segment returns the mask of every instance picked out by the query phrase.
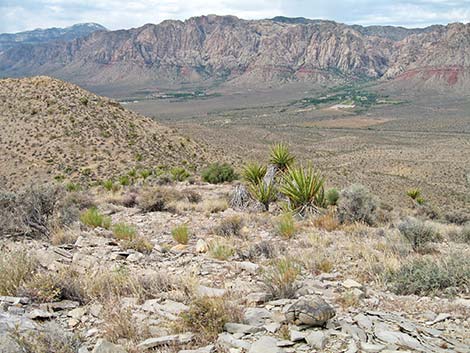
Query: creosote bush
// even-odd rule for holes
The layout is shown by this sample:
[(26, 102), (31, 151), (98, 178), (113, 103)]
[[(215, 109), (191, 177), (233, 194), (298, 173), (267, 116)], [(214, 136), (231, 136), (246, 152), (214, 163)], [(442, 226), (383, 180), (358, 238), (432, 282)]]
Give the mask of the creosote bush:
[(101, 214), (97, 208), (93, 207), (83, 212), (80, 216), (80, 221), (85, 225), (89, 227), (94, 228), (100, 227), (102, 228), (109, 229), (111, 225), (111, 221), (110, 217), (105, 216)]
[(202, 171), (202, 180), (209, 183), (213, 184), (217, 184), (226, 182), (230, 182), (237, 179), (238, 177), (233, 168), (228, 164), (224, 163), (224, 164), (215, 163), (210, 165)]
[(243, 224), (243, 219), (239, 216), (230, 216), (232, 217), (224, 218), (214, 229), (214, 233), (217, 235), (224, 237), (236, 236), (240, 236), (241, 235), (241, 231)]
[(470, 258), (464, 254), (460, 253), (455, 253), (442, 258), (437, 258), (430, 256), (415, 259), (405, 264), (396, 271), (386, 274), (386, 279), (390, 287), (395, 293), (403, 295), (409, 295), (413, 294), (420, 295), (436, 295), (440, 293), (451, 295), (462, 293), (468, 294), (470, 290)]
[(413, 218), (409, 217), (402, 221), (398, 226), (398, 228), (403, 236), (409, 241), (412, 247), (416, 251), (420, 251), (425, 250), (426, 245), (430, 242), (434, 242), (442, 240), (442, 236), (440, 234), (434, 226), (428, 222), (424, 222), (420, 220)]
[(342, 190), (338, 204), (337, 211), (337, 216), (340, 223), (348, 223), (361, 222), (370, 225), (375, 225), (376, 221), (376, 212), (378, 208), (378, 200), (372, 195), (368, 189), (361, 185), (351, 185), (349, 188)]
[(189, 241), (189, 229), (187, 225), (185, 223), (174, 228), (171, 232), (173, 239), (180, 244), (186, 245)]
[(295, 282), (300, 273), (300, 266), (292, 259), (285, 257), (273, 261), (270, 267), (264, 272), (262, 280), (274, 299), (293, 298), (297, 289), (296, 283)]

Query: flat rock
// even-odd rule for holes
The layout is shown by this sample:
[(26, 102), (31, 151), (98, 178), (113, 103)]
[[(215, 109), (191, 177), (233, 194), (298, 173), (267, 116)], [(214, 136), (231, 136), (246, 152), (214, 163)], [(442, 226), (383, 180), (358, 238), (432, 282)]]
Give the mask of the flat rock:
[(233, 334), (236, 333), (251, 334), (259, 332), (264, 330), (263, 328), (244, 324), (234, 323), (227, 323), (223, 326), (225, 331)]
[(98, 340), (92, 352), (93, 353), (127, 353), (125, 349), (122, 346), (114, 344), (102, 339), (101, 339), (99, 340)]
[(200, 285), (200, 286), (197, 287), (197, 293), (199, 296), (216, 297), (221, 297), (225, 295), (226, 294), (226, 290), (225, 289), (213, 288)]
[(290, 332), (290, 340), (294, 342), (296, 342), (301, 341), (305, 339), (305, 333), (301, 332), (297, 330), (291, 329)]
[(29, 303), (30, 301), (31, 300), (27, 297), (22, 297), (4, 296), (0, 296), (0, 302), (4, 302), (13, 305), (23, 304), (24, 305)]
[(368, 353), (374, 353), (383, 351), (386, 347), (384, 345), (361, 342), (360, 345), (361, 351)]
[(346, 289), (351, 289), (356, 288), (361, 289), (363, 287), (362, 284), (361, 284), (354, 280), (350, 279), (346, 279), (346, 280), (342, 282), (343, 287), (348, 288)]
[(46, 320), (51, 319), (55, 316), (53, 313), (46, 311), (38, 309), (35, 309), (30, 312), (27, 315), (28, 318), (34, 320)]
[(247, 308), (244, 314), (244, 322), (248, 324), (248, 325), (257, 326), (261, 326), (265, 323), (266, 319), (272, 318), (272, 314), (267, 309), (261, 308)]
[(263, 336), (256, 341), (252, 344), (250, 349), (249, 349), (248, 353), (282, 353), (283, 351), (277, 344), (278, 340), (273, 337), (267, 336)]
[(319, 350), (323, 350), (325, 346), (327, 335), (321, 331), (314, 331), (305, 336), (305, 338), (306, 342), (313, 348)]
[(375, 336), (380, 340), (386, 343), (390, 344), (394, 344), (398, 346), (416, 350), (419, 351), (426, 351), (426, 350), (417, 339), (406, 334), (401, 332), (389, 331), (375, 330)]
[(216, 351), (216, 349), (214, 345), (213, 344), (193, 350), (181, 350), (177, 353), (212, 353)]
[(194, 337), (193, 333), (188, 332), (188, 333), (158, 337), (146, 339), (146, 340), (138, 344), (137, 347), (138, 348), (145, 350), (167, 345), (175, 345), (173, 344), (179, 345), (188, 343), (192, 341)]
[(234, 348), (238, 348), (246, 350), (249, 350), (251, 347), (251, 343), (250, 343), (246, 341), (235, 338), (235, 337), (228, 333), (224, 332), (224, 333), (219, 334), (217, 342), (218, 342), (218, 344), (227, 349)]

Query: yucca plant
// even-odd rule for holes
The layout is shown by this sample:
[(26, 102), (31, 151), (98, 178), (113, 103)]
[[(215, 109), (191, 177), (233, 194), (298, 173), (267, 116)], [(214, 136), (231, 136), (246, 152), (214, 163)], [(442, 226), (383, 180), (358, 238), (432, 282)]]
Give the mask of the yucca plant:
[(417, 188), (411, 188), (413, 189), (409, 189), (406, 193), (411, 199), (416, 200), (421, 197), (421, 190)]
[(292, 168), (288, 167), (283, 177), (280, 192), (287, 197), (289, 204), (289, 208), (293, 211), (302, 215), (304, 215), (311, 212), (316, 213), (320, 207), (324, 207), (325, 202), (324, 189), (324, 179), (320, 174), (315, 172), (311, 166), (305, 167), (300, 166)]
[(266, 173), (267, 169), (267, 167), (263, 165), (256, 162), (253, 162), (246, 165), (243, 170), (243, 174), (242, 175), (244, 180), (248, 183), (252, 185), (256, 185), (260, 184), (264, 177)]
[(277, 189), (273, 183), (266, 183), (264, 180), (259, 183), (250, 185), (249, 190), (250, 193), (253, 198), (258, 201), (264, 206), (266, 211), (269, 210), (269, 204), (276, 200), (277, 193)]
[(287, 169), (288, 167), (292, 165), (296, 158), (290, 153), (287, 145), (282, 143), (273, 145), (271, 149), (270, 163), (276, 166), (279, 170), (283, 171)]

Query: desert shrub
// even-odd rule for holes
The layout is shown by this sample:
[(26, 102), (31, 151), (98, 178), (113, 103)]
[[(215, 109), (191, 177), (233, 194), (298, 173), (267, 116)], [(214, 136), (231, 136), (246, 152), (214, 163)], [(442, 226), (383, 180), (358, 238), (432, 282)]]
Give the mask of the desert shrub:
[(170, 172), (174, 181), (181, 181), (179, 182), (186, 180), (190, 175), (190, 173), (183, 167), (175, 167), (171, 169)]
[(254, 162), (247, 164), (243, 169), (243, 173), (242, 175), (244, 180), (248, 183), (252, 185), (256, 185), (260, 184), (264, 177), (267, 171), (267, 167), (258, 163)]
[(228, 207), (228, 203), (226, 199), (208, 199), (210, 200), (206, 200), (201, 203), (199, 209), (210, 214), (217, 213), (225, 211)]
[(327, 205), (334, 206), (336, 206), (338, 201), (340, 197), (340, 195), (339, 191), (335, 188), (329, 188), (325, 193), (325, 198)]
[(147, 212), (161, 212), (166, 211), (171, 212), (175, 210), (171, 205), (172, 202), (181, 199), (181, 194), (177, 191), (173, 189), (161, 187), (155, 188), (147, 188), (143, 190), (140, 194), (137, 200), (138, 206), (142, 211)]
[(199, 203), (202, 199), (202, 195), (197, 192), (193, 190), (184, 190), (182, 193), (182, 197), (186, 199), (189, 202), (194, 204)]
[(457, 210), (455, 211), (446, 213), (445, 216), (445, 220), (446, 218), (447, 222), (459, 225), (463, 225), (466, 223), (470, 223), (470, 213), (464, 210)]
[(38, 267), (38, 263), (35, 257), (28, 254), (25, 249), (16, 249), (12, 250), (2, 250), (0, 253), (0, 296), (16, 296), (19, 289), (21, 287), (32, 278)]
[(188, 244), (189, 240), (189, 229), (187, 225), (186, 224), (182, 224), (172, 229), (171, 233), (174, 240), (180, 244), (184, 244), (184, 245)]
[(462, 227), (462, 229), (457, 230), (452, 234), (451, 239), (452, 240), (456, 242), (458, 242), (470, 244), (470, 222)]
[(276, 234), (284, 238), (289, 239), (293, 237), (295, 235), (296, 231), (296, 227), (292, 213), (288, 212), (279, 217), (275, 225), (275, 228)]
[(113, 180), (106, 180), (102, 182), (102, 185), (104, 189), (108, 191), (112, 191), (114, 187), (114, 183)]
[(300, 273), (300, 266), (290, 258), (285, 257), (273, 261), (270, 267), (264, 272), (262, 280), (268, 290), (274, 299), (293, 298), (297, 289), (298, 289), (295, 282)]
[(272, 145), (270, 156), (270, 163), (276, 166), (279, 170), (284, 171), (295, 162), (295, 157), (291, 154), (287, 145), (282, 143)]
[(241, 258), (246, 258), (251, 261), (254, 261), (261, 257), (265, 257), (267, 259), (271, 259), (277, 256), (278, 252), (275, 246), (271, 241), (264, 240), (258, 243), (253, 244), (245, 253), (240, 253)]
[(232, 217), (224, 218), (214, 229), (214, 233), (218, 235), (223, 237), (236, 236), (240, 236), (241, 232), (240, 234), (243, 224), (243, 219), (239, 216), (230, 216)]
[(305, 168), (301, 166), (299, 167), (289, 167), (283, 175), (282, 184), (279, 191), (289, 200), (289, 208), (293, 211), (302, 215), (317, 211), (319, 207), (323, 207), (324, 203), (324, 193), (323, 189), (324, 179), (319, 173), (315, 172), (311, 166)]
[(79, 184), (71, 182), (69, 182), (65, 184), (65, 190), (69, 192), (76, 192), (81, 190), (81, 188)]
[(387, 274), (386, 279), (391, 290), (398, 294), (405, 295), (409, 295), (413, 294), (420, 295), (435, 295), (441, 293), (447, 294), (470, 293), (470, 258), (464, 254), (455, 253), (442, 258), (437, 258), (429, 256), (415, 259), (405, 264), (396, 271)]
[(228, 299), (223, 297), (222, 298), (202, 297), (197, 297), (191, 302), (189, 311), (181, 314), (182, 324), (180, 331), (185, 332), (190, 331), (198, 333), (200, 340), (204, 343), (213, 342), (217, 337), (219, 333), (223, 332), (224, 326), (226, 323), (233, 322), (241, 322), (242, 317), (242, 313), (240, 309)]
[(63, 196), (62, 189), (56, 186), (45, 185), (37, 187), (29, 187), (16, 194), (0, 192), (0, 235), (5, 235), (16, 236), (20, 235), (37, 236), (50, 236), (50, 222), (57, 209), (57, 205)]
[(268, 182), (262, 181), (257, 184), (251, 184), (249, 187), (249, 192), (252, 198), (258, 201), (263, 206), (266, 211), (269, 210), (269, 206), (271, 202), (275, 201), (277, 197), (277, 189), (274, 184)]
[(54, 323), (47, 323), (32, 331), (22, 331), (18, 329), (14, 329), (10, 331), (10, 335), (22, 353), (55, 353), (59, 352), (64, 353), (76, 353), (83, 344), (78, 336), (64, 330), (58, 325)]
[(130, 240), (134, 239), (137, 235), (137, 231), (135, 227), (131, 225), (129, 225), (125, 223), (117, 223), (112, 226), (112, 230), (114, 237), (120, 240)]
[(124, 175), (119, 177), (119, 182), (121, 186), (129, 186), (131, 183), (131, 181), (128, 175)]
[(210, 165), (202, 171), (202, 177), (203, 181), (213, 184), (216, 184), (226, 182), (230, 182), (237, 179), (238, 177), (233, 168), (228, 164), (224, 163), (224, 164), (215, 163)]
[(340, 223), (347, 223), (362, 222), (373, 226), (376, 222), (376, 212), (378, 208), (378, 200), (372, 195), (368, 189), (361, 185), (351, 185), (349, 188), (342, 190), (337, 209), (337, 216)]
[(152, 173), (151, 170), (145, 169), (143, 170), (141, 170), (140, 173), (141, 178), (145, 181)]
[(409, 241), (412, 247), (416, 251), (423, 250), (428, 243), (437, 241), (441, 240), (441, 235), (434, 226), (427, 222), (422, 221), (414, 218), (409, 217), (402, 221), (398, 226), (398, 228), (403, 236)]
[(99, 227), (107, 229), (111, 226), (111, 221), (110, 217), (105, 216), (101, 214), (97, 208), (93, 207), (81, 213), (80, 217), (80, 221), (85, 225), (91, 228), (95, 228)]
[(148, 254), (152, 252), (154, 246), (153, 245), (148, 239), (142, 236), (137, 235), (133, 238), (128, 240), (124, 240), (120, 242), (120, 246), (123, 250), (127, 250), (131, 249), (145, 254)]
[(148, 327), (144, 327), (144, 325), (139, 325), (139, 322), (134, 319), (131, 308), (124, 308), (118, 300), (113, 300), (103, 306), (103, 316), (104, 320), (103, 325), (103, 337), (113, 343), (119, 343), (120, 339), (125, 339), (135, 344), (149, 336)]
[(429, 203), (421, 203), (417, 201), (416, 212), (416, 216), (422, 218), (424, 218), (432, 220), (436, 220), (441, 218), (441, 214), (439, 209)]
[(138, 194), (136, 191), (132, 190), (130, 191), (125, 193), (120, 201), (120, 204), (123, 206), (127, 208), (131, 208), (136, 206), (138, 203)]
[(208, 247), (210, 256), (216, 259), (224, 261), (228, 260), (230, 257), (234, 255), (235, 251), (235, 250), (232, 246), (221, 240), (215, 240), (210, 243)]

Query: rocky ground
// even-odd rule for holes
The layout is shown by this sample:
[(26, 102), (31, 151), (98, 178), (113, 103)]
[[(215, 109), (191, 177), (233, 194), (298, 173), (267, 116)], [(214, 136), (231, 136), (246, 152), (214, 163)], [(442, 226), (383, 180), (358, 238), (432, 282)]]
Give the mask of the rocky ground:
[[(141, 252), (124, 247), (111, 230), (75, 223), (60, 240), (5, 238), (0, 245), (4, 254), (26, 247), (28, 256), (37, 258), (44, 283), (49, 274), (66, 273), (61, 295), (46, 295), (56, 284), (36, 286), (34, 291), (20, 290), (18, 296), (0, 296), (1, 352), (48, 352), (55, 346), (57, 351), (86, 353), (123, 352), (276, 352), (468, 352), (470, 345), (470, 297), (461, 296), (400, 296), (389, 291), (381, 273), (412, 258), (424, 256), (413, 252), (400, 238), (392, 222), (382, 227), (359, 225), (337, 225), (330, 231), (311, 219), (296, 219), (296, 231), (292, 237), (282, 237), (276, 227), (279, 218), (276, 206), (271, 212), (238, 211), (228, 207), (227, 199), (235, 186), (179, 183), (172, 188), (182, 193), (201, 196), (201, 200), (175, 201), (169, 211), (145, 212), (137, 205), (126, 207), (121, 204), (124, 197), (96, 190), (93, 196), (103, 214), (111, 217), (113, 224), (124, 222), (135, 226), (140, 237), (151, 242), (151, 248)], [(284, 258), (299, 266), (291, 281), (275, 271)], [(182, 223), (188, 226), (189, 240), (188, 244), (177, 244), (171, 231)], [(468, 246), (445, 241), (432, 256), (443, 256), (457, 246), (468, 254)], [(89, 293), (87, 297), (71, 284), (78, 278)]]

